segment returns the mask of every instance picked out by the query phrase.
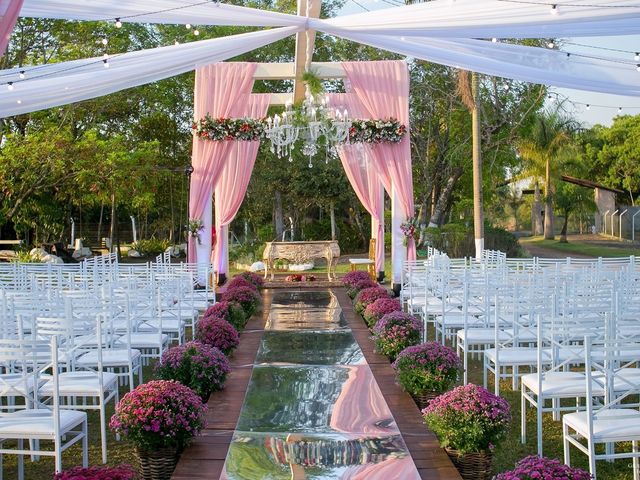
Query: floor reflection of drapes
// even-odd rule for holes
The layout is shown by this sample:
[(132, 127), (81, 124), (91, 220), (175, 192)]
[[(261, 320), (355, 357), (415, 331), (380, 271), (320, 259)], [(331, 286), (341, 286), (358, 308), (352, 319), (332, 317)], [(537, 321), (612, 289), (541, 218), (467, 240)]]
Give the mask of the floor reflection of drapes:
[(389, 480), (393, 479), (412, 480), (421, 479), (416, 470), (415, 465), (411, 457), (407, 455), (406, 457), (400, 459), (396, 458), (390, 458), (377, 464), (373, 464), (358, 466), (353, 466), (348, 468), (341, 477), (341, 480)]

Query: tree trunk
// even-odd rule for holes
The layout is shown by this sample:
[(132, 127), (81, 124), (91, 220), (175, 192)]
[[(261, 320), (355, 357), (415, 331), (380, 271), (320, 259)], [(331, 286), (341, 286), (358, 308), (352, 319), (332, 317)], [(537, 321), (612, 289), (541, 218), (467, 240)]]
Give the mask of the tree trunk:
[(536, 236), (543, 234), (543, 228), (541, 214), (541, 195), (539, 183), (537, 179), (536, 180), (534, 190), (534, 200), (532, 208), (532, 235)]
[(336, 224), (335, 211), (335, 207), (334, 202), (331, 202), (330, 207), (330, 213), (331, 233), (331, 238), (332, 240), (336, 240)]
[(283, 214), (282, 203), (281, 192), (276, 190), (274, 194), (274, 220), (275, 226), (276, 240), (280, 241), (284, 232), (284, 219)]
[(554, 231), (553, 200), (554, 190), (551, 180), (550, 162), (547, 158), (545, 173), (545, 202), (544, 235), (544, 239), (552, 240), (555, 238)]
[(480, 129), (480, 109), (479, 88), (478, 83), (479, 81), (477, 72), (472, 72), (472, 84), (471, 86), (473, 98), (472, 121), (472, 144), (473, 166), (473, 189), (474, 211), (474, 234), (476, 259), (481, 259), (484, 248), (484, 220), (483, 203), (482, 180), (482, 165)]
[(97, 239), (96, 241), (98, 245), (100, 245), (102, 229), (103, 218), (104, 208), (104, 203), (101, 203), (100, 213), (97, 231)]
[(113, 189), (111, 197), (111, 214), (110, 237), (110, 246), (109, 251), (112, 252), (114, 251), (115, 242), (114, 241), (114, 237), (116, 229), (116, 213), (115, 192)]
[(455, 185), (462, 174), (463, 171), (461, 167), (456, 167), (448, 179), (444, 189), (442, 190), (434, 208), (434, 212), (429, 222), (429, 227), (437, 227), (441, 226), (446, 215), (447, 205), (449, 204), (449, 200), (453, 192)]
[(569, 216), (569, 211), (565, 209), (564, 216), (564, 221), (560, 236), (559, 242), (562, 243), (567, 243), (567, 232)]

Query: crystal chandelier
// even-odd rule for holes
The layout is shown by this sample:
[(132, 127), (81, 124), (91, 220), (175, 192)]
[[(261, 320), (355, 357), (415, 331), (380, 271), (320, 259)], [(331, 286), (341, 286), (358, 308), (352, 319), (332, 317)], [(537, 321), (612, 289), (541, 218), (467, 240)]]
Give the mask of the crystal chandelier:
[(323, 146), (326, 151), (326, 160), (335, 153), (335, 145), (347, 142), (352, 122), (348, 119), (348, 111), (329, 107), (328, 97), (323, 97), (319, 100), (312, 95), (307, 87), (304, 102), (299, 110), (294, 110), (292, 102), (287, 102), (285, 110), (282, 114), (267, 118), (265, 133), (271, 144), (271, 151), (281, 158), (288, 157), (290, 162), (294, 161), (292, 153), (298, 139), (302, 139), (302, 153), (309, 158), (309, 168), (313, 167), (312, 158), (319, 152), (319, 146)]

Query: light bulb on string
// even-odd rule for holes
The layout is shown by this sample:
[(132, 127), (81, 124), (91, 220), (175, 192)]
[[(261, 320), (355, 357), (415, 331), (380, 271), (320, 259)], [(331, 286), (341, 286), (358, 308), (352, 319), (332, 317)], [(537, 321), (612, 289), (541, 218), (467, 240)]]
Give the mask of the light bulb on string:
[(634, 59), (636, 61), (640, 61), (640, 52), (635, 52)]
[(120, 19), (121, 18), (116, 18), (115, 21), (115, 27), (119, 29), (120, 28), (122, 27), (122, 23)]
[(622, 113), (622, 109), (623, 111), (622, 107), (619, 107), (618, 109), (618, 113)]
[(554, 42), (553, 41), (549, 41), (547, 44), (547, 46), (549, 49), (553, 49), (555, 46)]
[(13, 82), (8, 82), (7, 84), (7, 88), (9, 91), (13, 91), (14, 89)]
[(590, 105), (588, 104), (586, 104), (586, 110), (589, 111), (590, 109)]
[(175, 40), (174, 45), (176, 45), (176, 46), (180, 44), (181, 43), (177, 40)]
[(636, 69), (639, 73), (640, 71), (640, 64), (637, 64), (636, 67)]
[(25, 71), (20, 71), (19, 74), (19, 78), (21, 79), (25, 79), (26, 75), (25, 76)]
[(493, 42), (491, 43), (497, 43), (498, 39), (497, 41), (497, 38), (493, 37), (491, 41)]
[(199, 36), (200, 33), (198, 29), (194, 29), (193, 33), (195, 36)]
[(105, 68), (109, 68), (110, 65), (109, 64), (108, 59), (104, 59), (103, 62), (104, 69)]
[(185, 26), (187, 30), (191, 29), (191, 24), (189, 23), (188, 22)]
[(558, 8), (556, 4), (552, 4), (551, 7), (550, 11), (551, 15), (558, 15)]
[(16, 102), (17, 104), (21, 104), (22, 102), (19, 98)]
[(309, 169), (313, 168), (313, 164), (311, 162), (308, 164), (308, 168), (311, 168)]

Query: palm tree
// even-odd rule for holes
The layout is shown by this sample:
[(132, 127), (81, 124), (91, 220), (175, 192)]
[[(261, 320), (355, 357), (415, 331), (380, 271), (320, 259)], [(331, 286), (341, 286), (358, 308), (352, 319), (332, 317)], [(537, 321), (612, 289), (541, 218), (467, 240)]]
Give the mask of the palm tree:
[(520, 140), (517, 144), (519, 154), (528, 164), (526, 171), (536, 177), (536, 186), (538, 183), (538, 179), (544, 175), (544, 199), (545, 203), (544, 214), (544, 239), (554, 239), (553, 218), (553, 210), (555, 189), (553, 178), (564, 161), (568, 159), (576, 150), (573, 135), (578, 126), (574, 120), (556, 112), (544, 111), (536, 119), (528, 137)]

